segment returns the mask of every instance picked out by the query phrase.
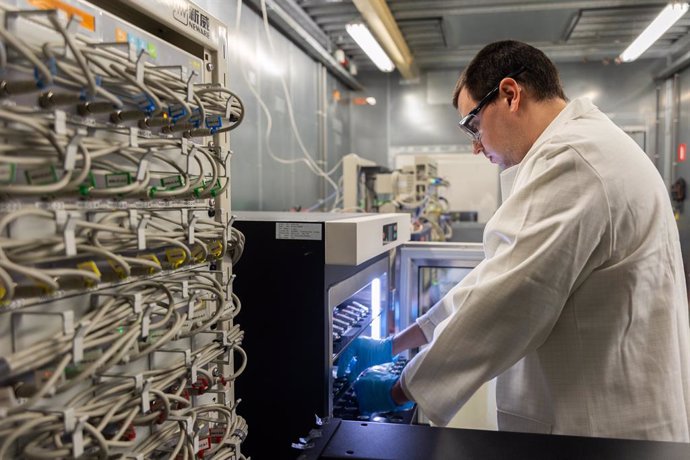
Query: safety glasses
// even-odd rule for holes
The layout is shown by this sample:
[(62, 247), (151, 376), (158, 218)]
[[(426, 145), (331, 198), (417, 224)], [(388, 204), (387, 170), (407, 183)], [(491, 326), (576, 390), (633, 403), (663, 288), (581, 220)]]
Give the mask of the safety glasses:
[[(477, 116), (484, 106), (488, 104), (499, 91), (500, 80), (499, 84), (483, 97), (474, 109), (461, 119), (458, 124), (462, 131), (474, 142), (479, 142), (481, 136), (479, 128), (479, 121)], [(503, 78), (515, 78), (520, 74), (527, 70), (527, 68), (523, 66), (517, 70), (508, 74)]]

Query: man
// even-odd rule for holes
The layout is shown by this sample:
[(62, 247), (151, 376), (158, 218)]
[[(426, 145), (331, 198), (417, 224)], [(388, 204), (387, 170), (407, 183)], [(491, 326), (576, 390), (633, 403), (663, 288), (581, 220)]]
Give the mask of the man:
[(364, 412), (392, 409), (413, 400), (431, 421), (444, 426), (481, 384), (497, 376), (498, 423), (500, 430), (690, 442), (690, 348), (687, 297), (677, 228), (665, 186), (650, 160), (634, 142), (587, 99), (566, 101), (555, 66), (541, 51), (521, 42), (501, 41), (483, 48), (463, 72), (454, 91), (453, 102), (462, 117), (460, 128), (472, 138), (475, 152), (506, 168), (500, 175), (504, 202), (487, 224), (484, 236), (485, 260), (415, 324), (392, 339), (378, 341), (359, 340), (353, 349), (358, 358), (356, 371), (391, 358), (395, 353), (429, 343), (405, 368), (399, 380), (377, 366), (364, 371), (354, 385)]

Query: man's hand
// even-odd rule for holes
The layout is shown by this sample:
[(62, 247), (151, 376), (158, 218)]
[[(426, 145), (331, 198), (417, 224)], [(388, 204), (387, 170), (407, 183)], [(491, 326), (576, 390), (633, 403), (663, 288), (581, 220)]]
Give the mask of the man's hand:
[[(392, 361), (392, 357), (393, 338), (389, 337), (383, 340), (364, 337), (357, 337), (344, 351), (339, 358), (338, 362), (337, 377), (341, 378), (348, 375), (350, 382), (358, 377), (361, 372), (371, 366)], [(349, 367), (349, 374), (347, 371)]]
[(386, 364), (373, 366), (365, 370), (357, 379), (354, 384), (355, 391), (359, 405), (360, 411), (363, 415), (369, 415), (376, 412), (386, 412), (408, 410), (413, 407), (413, 402), (409, 401), (399, 405), (393, 401), (391, 392), (393, 387), (398, 380), (400, 376), (391, 372), (393, 365), (391, 362)]

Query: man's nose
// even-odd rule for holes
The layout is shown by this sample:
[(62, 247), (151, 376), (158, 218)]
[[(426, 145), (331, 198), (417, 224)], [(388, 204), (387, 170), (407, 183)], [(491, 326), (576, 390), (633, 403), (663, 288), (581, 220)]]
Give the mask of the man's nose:
[(483, 152), (484, 150), (483, 146), (480, 140), (475, 140), (477, 141), (473, 141), (473, 152), (475, 155)]

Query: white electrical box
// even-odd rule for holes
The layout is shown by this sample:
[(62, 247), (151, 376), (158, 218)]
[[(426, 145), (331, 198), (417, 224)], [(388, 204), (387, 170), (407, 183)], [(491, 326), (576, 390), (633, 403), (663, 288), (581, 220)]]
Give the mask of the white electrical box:
[(326, 263), (332, 265), (357, 265), (376, 256), (394, 248), (410, 239), (410, 231), (409, 214), (398, 213), (394, 214), (373, 214), (335, 220), (326, 222), (325, 232), (326, 236), (325, 242), (326, 246)]

